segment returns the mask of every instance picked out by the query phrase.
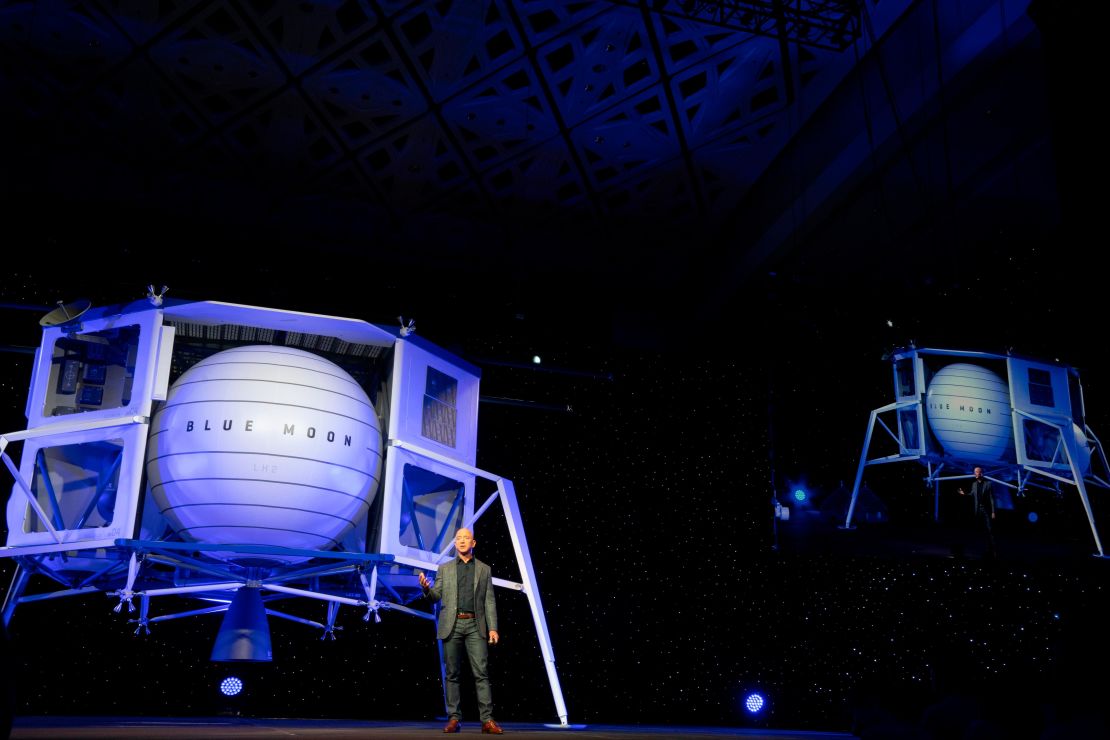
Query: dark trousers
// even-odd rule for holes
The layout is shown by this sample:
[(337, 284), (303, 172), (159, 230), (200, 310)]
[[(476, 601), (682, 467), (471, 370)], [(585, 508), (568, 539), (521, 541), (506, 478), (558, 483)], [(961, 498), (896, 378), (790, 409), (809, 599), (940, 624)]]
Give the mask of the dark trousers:
[(976, 523), (978, 527), (984, 534), (987, 548), (985, 553), (989, 556), (993, 557), (996, 553), (995, 539), (993, 533), (993, 522), (990, 513), (986, 511), (978, 511), (975, 515)]
[(480, 721), (484, 722), (491, 719), (493, 715), (490, 683), (488, 679), (488, 648), (486, 640), (480, 635), (476, 619), (458, 619), (450, 636), (443, 641), (445, 668), (447, 709), (449, 718), (461, 719), (459, 677), (463, 653), (466, 653), (475, 682)]

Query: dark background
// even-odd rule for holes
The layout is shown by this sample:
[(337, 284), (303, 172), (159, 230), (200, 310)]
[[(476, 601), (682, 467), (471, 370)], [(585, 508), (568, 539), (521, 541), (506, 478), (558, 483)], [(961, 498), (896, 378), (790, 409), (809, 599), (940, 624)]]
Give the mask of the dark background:
[[(681, 19), (676, 32), (643, 5), (479, 2), (492, 39), (491, 5), (510, 18), (519, 47), (499, 62), (487, 50), (473, 73), (463, 60), (421, 77), (420, 51), (470, 32), (452, 3), (279, 3), (270, 15), (251, 2), (222, 3), (235, 24), (187, 2), (145, 16), (130, 3), (2, 3), (3, 183), (3, 429), (20, 430), (38, 318), (57, 301), (88, 297), (96, 306), (140, 298), (151, 281), (177, 298), (228, 301), (393, 323), (415, 317), (419, 334), (483, 368), (482, 396), (528, 402), (482, 404), (477, 465), (515, 480), (572, 722), (747, 723), (739, 701), (749, 687), (770, 692), (772, 726), (846, 730), (862, 708), (879, 704), (909, 722), (950, 691), (976, 697), (1017, 735), (1100, 710), (1085, 675), (1106, 665), (1106, 575), (1077, 496), (1031, 493), (999, 516), (1000, 562), (980, 561), (953, 490), (944, 488), (938, 524), (919, 467), (893, 466), (867, 474), (886, 516), (843, 533), (820, 507), (855, 473), (869, 411), (893, 400), (887, 351), (904, 344), (1022, 354), (1063, 361), (1080, 369), (1091, 428), (1104, 435), (1110, 406), (1101, 288), (1096, 119), (1081, 101), (1092, 76), (1092, 28), (1078, 12), (1038, 3), (866, 2), (875, 32), (840, 52), (815, 51), (816, 61), (771, 37), (766, 54), (818, 79), (847, 57), (851, 71), (812, 99), (781, 74), (776, 105), (728, 124), (729, 95), (755, 100), (764, 82), (711, 76), (729, 56), (700, 24)], [(217, 617), (171, 622), (137, 637), (107, 597), (21, 606), (10, 627), (20, 714), (209, 714), (227, 709), (214, 690), (227, 668), (207, 661)], [(275, 662), (242, 671), (248, 688), (234, 709), (258, 716), (424, 718), (441, 714), (436, 652), (426, 623), (389, 613), (376, 625), (345, 609), (338, 641), (320, 641), (313, 629), (273, 620)], [(389, 124), (312, 97), (346, 49), (360, 49), (381, 33), (421, 104)], [(499, 720), (555, 719), (526, 602), (502, 594), (503, 644), (494, 650), (492, 674)], [(505, 78), (520, 64), (545, 100), (535, 136), (515, 150), (494, 132), (463, 136), (459, 120), (483, 121), (482, 86)], [(285, 81), (262, 91), (181, 72), (182, 54), (227, 66), (245, 35)], [(545, 58), (564, 40), (573, 46), (574, 88), (648, 64), (651, 74), (586, 114), (559, 96), (564, 76)], [(300, 15), (345, 19), (329, 27), (340, 40), (290, 50), (275, 42), (274, 13), (291, 29)], [(547, 197), (521, 164), (528, 155), (574, 165), (549, 171), (553, 183), (578, 182), (580, 195)], [(298, 137), (267, 137), (269, 123), (292, 93), (308, 101)], [(478, 528), (480, 558), (508, 569), (512, 552), (496, 518)], [(631, 27), (655, 56), (613, 43), (624, 63), (599, 72), (590, 38), (628, 40)], [(812, 493), (812, 512), (775, 524), (771, 502), (802, 485)], [(635, 151), (673, 147), (638, 170), (597, 139), (618, 135)], [(464, 174), (417, 178), (414, 166), (443, 155), (461, 161)], [(638, 105), (654, 94), (671, 119), (662, 145)], [(382, 164), (379, 147), (407, 136), (426, 147)], [(780, 126), (744, 157), (728, 147), (770, 123)], [(297, 148), (321, 135), (336, 151), (321, 163)], [(717, 104), (716, 133), (679, 125)], [(493, 109), (512, 119), (520, 101), (501, 85)], [(674, 48), (696, 30), (698, 53), (679, 65)], [(609, 162), (632, 173), (608, 185), (595, 169)], [(407, 35), (411, 19), (427, 18), (431, 42)], [(505, 162), (518, 174), (506, 191), (492, 179)], [(703, 71), (717, 81), (693, 91), (679, 83)], [(531, 20), (545, 12), (570, 14), (543, 31)], [(1092, 491), (1095, 511), (1106, 532), (1105, 491)], [(614, 133), (611, 115), (622, 114), (640, 128)], [(183, 115), (195, 122), (194, 134), (168, 124)], [(373, 130), (352, 139), (351, 115)], [(433, 123), (446, 149), (419, 133)], [(320, 606), (290, 607), (318, 619)], [(485, 161), (482, 142), (501, 153)]]

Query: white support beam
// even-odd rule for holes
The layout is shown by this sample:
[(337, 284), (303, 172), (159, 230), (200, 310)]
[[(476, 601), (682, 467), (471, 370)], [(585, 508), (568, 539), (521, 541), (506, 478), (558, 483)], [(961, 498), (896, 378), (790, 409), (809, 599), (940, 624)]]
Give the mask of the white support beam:
[(274, 591), (291, 595), (312, 598), (320, 600), (356, 606), (369, 606), (366, 601), (301, 589), (284, 586), (263, 582), (260, 587), (266, 590)]
[[(495, 578), (494, 583), (499, 586), (523, 591), (528, 598), (542, 653), (556, 710), (560, 721), (559, 727), (568, 727), (568, 715), (555, 662), (552, 646), (538, 589), (535, 584), (535, 575), (512, 481), (476, 467), (464, 464), (428, 449), (402, 440), (391, 440), (391, 445), (456, 469), (494, 482), (497, 486), (497, 493), (490, 496), (466, 523), (470, 527), (495, 501), (500, 500), (503, 507), (519, 569), (522, 574), (522, 584)], [(419, 568), (427, 567), (424, 563), (408, 558), (397, 556), (395, 562)], [(449, 551), (447, 547), (440, 555), (441, 560)]]
[(42, 508), (27, 482), (16, 467), (11, 459), (7, 454), (5, 450), (1, 450), (0, 455), (5, 465), (28, 500), (37, 517), (58, 544), (62, 544), (62, 538), (59, 532), (53, 525), (49, 517)]
[(524, 592), (528, 599), (537, 633), (558, 717), (562, 726), (568, 726), (568, 715), (555, 662), (554, 654), (539, 591), (536, 587), (535, 575), (527, 541), (524, 531), (514, 487), (511, 481), (503, 478), (497, 482), (511, 539), (521, 573)]

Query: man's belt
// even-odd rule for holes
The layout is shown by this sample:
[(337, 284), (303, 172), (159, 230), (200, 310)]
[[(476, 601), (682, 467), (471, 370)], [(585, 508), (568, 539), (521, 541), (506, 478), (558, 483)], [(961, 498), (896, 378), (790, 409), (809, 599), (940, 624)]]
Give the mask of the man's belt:
[(471, 612), (457, 612), (457, 618), (462, 619), (471, 619), (475, 618), (475, 614)]

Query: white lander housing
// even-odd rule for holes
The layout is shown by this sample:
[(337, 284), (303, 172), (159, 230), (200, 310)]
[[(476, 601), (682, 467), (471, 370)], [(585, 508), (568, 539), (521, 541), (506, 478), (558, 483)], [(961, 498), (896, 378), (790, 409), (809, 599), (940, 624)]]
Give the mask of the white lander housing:
[[(895, 402), (872, 411), (844, 525), (850, 529), (864, 470), (867, 466), (916, 460), (927, 467), (926, 481), (934, 486), (934, 517), (939, 515), (939, 482), (971, 477), (973, 466), (983, 466), (985, 477), (1020, 495), (1030, 486), (1060, 491), (1060, 483), (1076, 486), (1087, 516), (1099, 558), (1105, 556), (1088, 495), (1088, 487), (1110, 488), (1110, 470), (1103, 446), (1085, 421), (1083, 393), (1077, 369), (1056, 362), (980, 352), (909, 347), (892, 353)], [(869, 458), (877, 425), (896, 443), (896, 452)]]
[[(136, 633), (159, 621), (230, 610), (240, 595), (268, 605), (265, 613), (316, 626), (332, 637), (341, 605), (366, 608), (365, 619), (390, 609), (431, 620), (435, 615), (406, 606), (420, 594), (416, 570), (434, 570), (451, 555), (456, 528), (471, 528), (493, 504), (502, 506), (522, 581), (494, 578), (494, 585), (523, 592), (528, 598), (561, 727), (568, 718), (512, 481), (475, 467), (480, 370), (410, 332), (410, 327), (389, 329), (358, 320), (215, 302), (164, 301), (154, 296), (135, 303), (46, 318), (26, 408), (27, 430), (0, 436), (0, 457), (16, 480), (6, 510), (9, 535), (0, 555), (14, 558), (18, 566), (2, 607), (6, 624), (19, 604), (98, 591), (119, 595), (119, 606), (139, 600)], [(327, 602), (327, 621), (317, 623), (277, 611), (271, 602), (296, 596)], [(150, 600), (163, 595), (194, 596), (210, 606), (183, 612), (150, 616)], [(55, 584), (55, 590), (27, 595), (27, 583), (36, 574)], [(497, 488), (481, 504), (476, 501), (476, 479), (490, 480)], [(18, 468), (7, 453), (8, 444), (24, 441)]]

